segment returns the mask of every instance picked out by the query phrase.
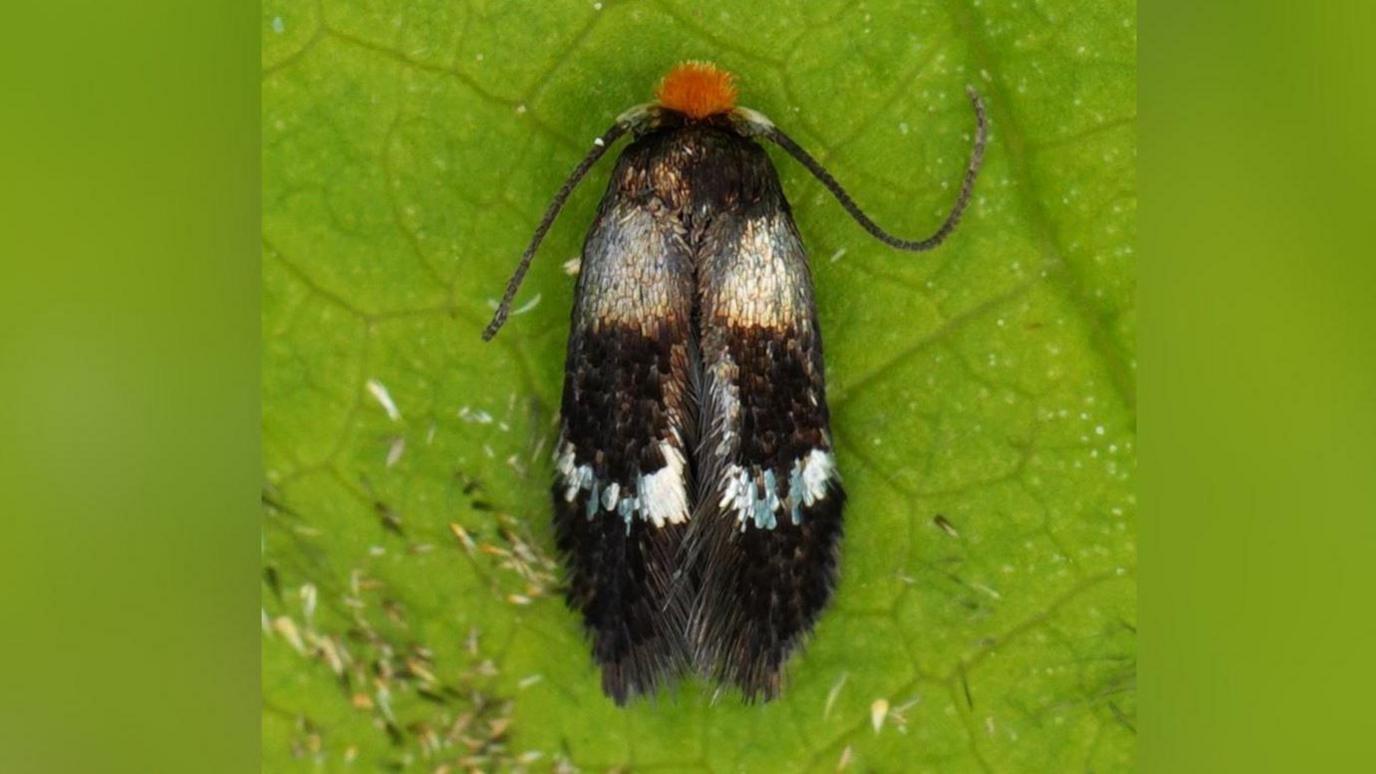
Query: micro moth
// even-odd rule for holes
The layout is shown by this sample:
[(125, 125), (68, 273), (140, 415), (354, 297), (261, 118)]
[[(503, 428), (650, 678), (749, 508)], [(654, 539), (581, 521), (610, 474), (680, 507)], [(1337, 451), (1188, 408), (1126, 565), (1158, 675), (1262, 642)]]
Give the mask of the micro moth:
[(688, 62), (671, 69), (657, 88), (656, 101), (628, 109), (601, 135), (550, 202), (483, 337), (490, 340), (501, 327), (537, 248), (577, 183), (620, 137), (629, 134), (582, 250), (568, 345), (559, 437), (554, 453), (554, 533), (567, 573), (567, 602), (583, 617), (606, 694), (620, 704), (690, 672), (739, 687), (748, 701), (777, 696), (783, 665), (814, 625), (837, 583), (837, 558), (845, 499), (830, 433), (820, 335), (807, 256), (775, 169), (757, 139), (771, 140), (811, 172), (867, 232), (885, 244), (906, 251), (929, 251), (951, 235), (970, 199), (987, 138), (985, 111), (977, 93), (967, 89), (977, 119), (973, 147), (955, 203), (943, 223), (925, 240), (900, 240), (875, 224), (816, 160), (760, 113), (738, 105), (732, 75), (708, 63)]

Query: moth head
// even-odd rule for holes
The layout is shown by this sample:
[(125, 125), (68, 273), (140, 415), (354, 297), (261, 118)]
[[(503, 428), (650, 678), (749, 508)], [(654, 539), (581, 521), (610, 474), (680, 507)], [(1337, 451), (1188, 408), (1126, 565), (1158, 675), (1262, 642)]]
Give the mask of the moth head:
[(663, 77), (656, 90), (655, 96), (659, 106), (682, 114), (690, 119), (699, 120), (731, 112), (736, 106), (737, 90), (731, 73), (710, 63), (698, 61), (688, 61), (675, 66)]
[(674, 66), (661, 80), (655, 92), (656, 101), (632, 109), (621, 117), (627, 126), (638, 132), (661, 125), (685, 122), (706, 122), (729, 125), (745, 137), (759, 135), (772, 128), (773, 124), (759, 112), (737, 105), (738, 92), (733, 74), (711, 63), (699, 61), (687, 61)]

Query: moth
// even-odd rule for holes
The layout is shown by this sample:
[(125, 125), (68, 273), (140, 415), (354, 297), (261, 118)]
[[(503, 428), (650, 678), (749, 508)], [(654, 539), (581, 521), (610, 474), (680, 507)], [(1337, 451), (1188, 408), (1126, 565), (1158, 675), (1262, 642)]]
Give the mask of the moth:
[(567, 572), (567, 603), (582, 615), (606, 694), (621, 705), (689, 672), (739, 687), (748, 702), (778, 695), (783, 665), (814, 625), (836, 586), (845, 494), (838, 471), (825, 394), (822, 346), (807, 256), (775, 169), (757, 139), (772, 141), (811, 172), (866, 231), (889, 246), (906, 251), (929, 251), (951, 235), (970, 199), (986, 144), (986, 114), (977, 93), (967, 89), (977, 119), (973, 147), (953, 209), (930, 238), (901, 240), (876, 225), (817, 161), (762, 114), (737, 105), (733, 76), (709, 63), (687, 62), (672, 69), (658, 85), (656, 102), (633, 107), (615, 120), (556, 193), (512, 277), (483, 337), (490, 340), (503, 324), (534, 254), (573, 189), (618, 138), (630, 134), (582, 247), (567, 353), (559, 438), (554, 453), (554, 535)]

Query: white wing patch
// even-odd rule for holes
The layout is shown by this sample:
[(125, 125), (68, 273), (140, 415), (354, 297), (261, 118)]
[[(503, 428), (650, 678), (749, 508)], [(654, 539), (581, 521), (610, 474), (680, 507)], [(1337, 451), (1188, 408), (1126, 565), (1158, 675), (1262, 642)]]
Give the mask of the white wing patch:
[(638, 477), (638, 505), (643, 517), (647, 517), (658, 527), (663, 527), (665, 523), (679, 524), (686, 521), (689, 513), (685, 481), (683, 473), (685, 464), (684, 458), (678, 449), (666, 442), (661, 442), (660, 449), (666, 461), (665, 467), (647, 477)]
[(783, 500), (778, 497), (777, 477), (773, 471), (748, 470), (734, 463), (728, 467), (723, 479), (720, 507), (734, 512), (743, 531), (750, 522), (759, 529), (772, 529), (777, 526), (778, 514), (786, 509), (793, 524), (800, 524), (802, 520), (801, 509), (825, 498), (830, 482), (839, 479), (833, 456), (827, 451), (813, 448), (804, 458), (795, 461), (789, 474), (787, 495)]
[(813, 449), (802, 462), (795, 462), (790, 481), (790, 497), (794, 496), (795, 492), (801, 491), (803, 505), (810, 506), (825, 497), (827, 484), (832, 480), (838, 477), (834, 459), (829, 452)]
[(616, 513), (625, 521), (628, 530), (635, 517), (654, 523), (656, 528), (687, 522), (689, 510), (684, 472), (685, 461), (681, 451), (667, 441), (660, 441), (660, 450), (666, 462), (665, 466), (650, 475), (638, 475), (633, 487), (624, 488), (617, 482), (603, 482), (597, 479), (591, 465), (575, 465), (576, 453), (573, 444), (566, 441), (559, 444), (555, 457), (555, 467), (564, 491), (565, 502), (574, 502), (580, 491), (587, 491), (586, 516), (590, 520), (600, 512)]

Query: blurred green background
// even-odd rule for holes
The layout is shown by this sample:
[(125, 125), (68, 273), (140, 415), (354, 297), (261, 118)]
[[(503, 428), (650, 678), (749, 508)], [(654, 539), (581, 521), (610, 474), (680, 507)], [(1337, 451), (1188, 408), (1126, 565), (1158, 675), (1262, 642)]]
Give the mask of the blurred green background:
[(1342, 771), (1366, 769), (1366, 742), (1376, 727), (1366, 703), (1376, 685), (1376, 629), (1366, 608), (1376, 577), (1376, 483), (1372, 453), (1376, 432), (1376, 353), (1372, 302), (1376, 281), (1367, 232), (1376, 156), (1370, 140), (1376, 125), (1370, 41), (1376, 29), (1376, 9), (1367, 3), (1174, 5), (1144, 13), (1140, 121), (1144, 199), (1139, 270), (1144, 325), (1141, 337), (1142, 443), (1142, 642), (1142, 766), (1151, 771)]
[(259, 555), (259, 319), (258, 12), (252, 5), (149, 2), (132, 9), (120, 4), (62, 1), (7, 3), (0, 43), (0, 389), (0, 514), (5, 526), (0, 555), (0, 771), (240, 771), (257, 767)]
[[(842, 2), (694, 3), (311, 5), (269, 2), (263, 6), (263, 357), (264, 529), (263, 756), (270, 769), (352, 765), (800, 770), (1130, 770), (1134, 758), (1135, 720), (1135, 19), (1131, 3), (1024, 7)], [(973, 136), (967, 84), (985, 93), (993, 128), (973, 206), (953, 240), (931, 255), (900, 255), (869, 239), (795, 162), (775, 154), (814, 265), (839, 460), (851, 494), (840, 591), (776, 703), (749, 707), (696, 681), (625, 710), (604, 699), (577, 620), (558, 599), (546, 500), (572, 282), (560, 265), (576, 254), (612, 164), (596, 169), (549, 236), (504, 333), (489, 345), (477, 336), (548, 199), (597, 134), (628, 106), (647, 100), (661, 73), (683, 58), (710, 59), (739, 74), (742, 103), (764, 112), (816, 153), (880, 222), (905, 235), (931, 232), (949, 207)]]

